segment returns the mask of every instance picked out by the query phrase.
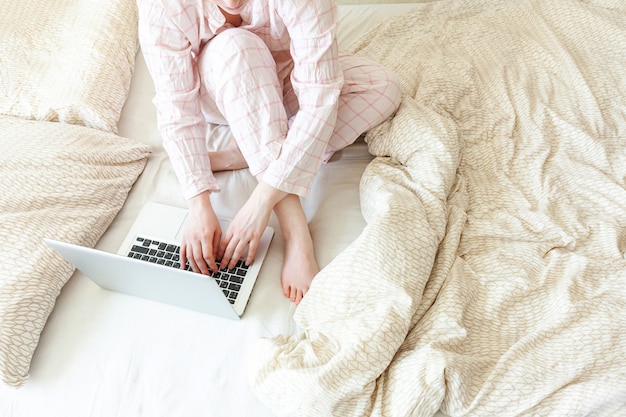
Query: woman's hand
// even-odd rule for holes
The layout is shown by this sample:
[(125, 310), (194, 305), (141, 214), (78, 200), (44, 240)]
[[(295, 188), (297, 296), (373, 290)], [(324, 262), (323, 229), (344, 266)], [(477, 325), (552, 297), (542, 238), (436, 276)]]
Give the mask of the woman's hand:
[(218, 254), (222, 268), (227, 267), (230, 269), (234, 268), (237, 262), (245, 252), (247, 247), (248, 251), (245, 261), (246, 265), (251, 264), (253, 260), (261, 238), (268, 223), (272, 211), (275, 205), (285, 197), (287, 193), (279, 190), (262, 181), (257, 184), (255, 189), (249, 198), (237, 214), (230, 224), (221, 242)]
[(181, 244), (180, 256), (181, 268), (184, 270), (187, 260), (193, 271), (208, 275), (213, 271), (217, 271), (218, 269), (216, 262), (222, 232), (217, 218), (212, 207), (209, 197), (209, 191), (197, 195), (189, 200), (189, 212), (187, 222)]

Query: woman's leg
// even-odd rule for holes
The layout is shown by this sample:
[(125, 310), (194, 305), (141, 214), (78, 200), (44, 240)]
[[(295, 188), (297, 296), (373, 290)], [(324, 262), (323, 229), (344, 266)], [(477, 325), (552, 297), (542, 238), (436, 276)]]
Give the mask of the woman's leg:
[[(324, 157), (324, 162), (328, 162), (333, 153), (353, 143), (360, 135), (381, 123), (397, 110), (401, 97), (401, 89), (400, 82), (396, 74), (377, 63), (364, 57), (354, 56), (345, 54), (340, 57), (340, 61), (344, 75), (344, 83), (339, 100), (337, 120)], [(298, 110), (297, 99), (288, 78), (284, 82), (285, 95), (284, 100), (288, 116), (292, 117)]]
[(311, 236), (307, 220), (301, 205), (300, 198), (296, 195), (290, 194), (275, 206), (274, 212), (277, 216), (285, 242), (285, 257), (281, 274), (281, 282), (284, 294), (288, 298), (298, 304), (306, 293), (314, 277), (320, 271), (316, 260)]
[(340, 97), (337, 120), (333, 134), (327, 148), (324, 161), (328, 161), (333, 153), (353, 143), (363, 133), (380, 124), (396, 111), (400, 104), (401, 94), (400, 82), (396, 74), (377, 63), (366, 58), (346, 55), (341, 60), (345, 80)]
[[(363, 133), (384, 121), (388, 117), (399, 107), (401, 96), (401, 89), (398, 77), (392, 72), (381, 65), (366, 58), (348, 55), (341, 55), (340, 60), (344, 74), (344, 83), (339, 100), (337, 120), (324, 157), (324, 162), (328, 162), (335, 152), (353, 143)], [(215, 171), (244, 168), (248, 165), (236, 141), (231, 141), (225, 149), (209, 154)], [(280, 115), (282, 123), (283, 110), (287, 109), (284, 117), (292, 117), (298, 112), (298, 102), (288, 77), (284, 77), (284, 84), (283, 107), (274, 115)], [(278, 78), (274, 78), (274, 91), (280, 92)], [(274, 101), (277, 96), (273, 95)]]
[[(262, 40), (252, 33), (242, 29), (232, 28), (223, 31), (206, 44), (199, 57), (199, 69), (201, 77), (200, 91), (202, 99), (202, 108), (208, 123), (228, 125), (238, 148), (249, 167), (251, 172), (255, 176), (266, 169), (270, 162), (278, 156), (288, 129), (288, 121), (282, 101), (282, 82), (276, 74), (276, 64), (269, 50)], [(217, 166), (215, 170), (226, 169), (228, 164)], [(227, 149), (233, 150), (235, 143), (231, 143)], [(241, 168), (241, 160), (235, 165)]]
[[(209, 42), (203, 51), (200, 66), (204, 80), (211, 80), (202, 86), (203, 108), (209, 122), (229, 125), (235, 139), (225, 149), (209, 154), (213, 170), (242, 168), (249, 164), (252, 174), (256, 175), (263, 171), (269, 162), (277, 156), (288, 128), (288, 121), (283, 102), (282, 85), (276, 73), (276, 64), (263, 42), (253, 34), (241, 29), (228, 29)], [(285, 296), (298, 304), (307, 291), (312, 280), (319, 270), (307, 221), (298, 196), (291, 193), (274, 207), (285, 242), (285, 250), (281, 281)]]

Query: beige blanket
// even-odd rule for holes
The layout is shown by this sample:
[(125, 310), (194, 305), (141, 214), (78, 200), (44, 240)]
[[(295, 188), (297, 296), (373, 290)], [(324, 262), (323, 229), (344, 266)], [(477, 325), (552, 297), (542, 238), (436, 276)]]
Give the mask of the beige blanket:
[(45, 237), (93, 247), (126, 200), (127, 193), (145, 165), (150, 149), (108, 132), (116, 132), (119, 118), (129, 90), (138, 45), (136, 1), (132, 0), (0, 0), (0, 245), (3, 255), (0, 261), (0, 381), (12, 386), (22, 386), (28, 377), (30, 362), (38, 343), (40, 334), (61, 290), (73, 271), (72, 267), (43, 243)]
[(621, 1), (503, 1), (438, 1), (375, 29), (353, 47), (356, 52), (372, 57), (398, 72), (403, 84), (404, 99), (395, 117), (367, 135), (371, 152), (377, 156), (364, 173), (361, 185), (362, 206), (367, 225), (361, 236), (316, 277), (295, 318), (302, 332), (259, 342), (251, 351), (251, 383), (260, 399), (280, 415), (315, 416), (427, 416), (440, 411), (453, 416), (581, 415), (616, 416), (626, 410), (626, 260), (626, 5)]
[(0, 115), (0, 245), (3, 255), (0, 259), (0, 380), (7, 385), (21, 387), (29, 376), (30, 363), (46, 321), (62, 288), (73, 272), (73, 267), (43, 242), (44, 237), (86, 246), (94, 246), (124, 204), (127, 194), (144, 167), (150, 151), (149, 147), (121, 137), (94, 129), (64, 123), (30, 121)]

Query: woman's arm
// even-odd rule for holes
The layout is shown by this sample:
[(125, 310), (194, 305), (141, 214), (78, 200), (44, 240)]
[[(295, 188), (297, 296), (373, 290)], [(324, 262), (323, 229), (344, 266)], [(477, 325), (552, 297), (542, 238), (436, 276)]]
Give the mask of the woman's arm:
[(278, 159), (271, 163), (262, 178), (270, 185), (283, 191), (303, 196), (307, 195), (320, 165), (329, 140), (335, 125), (339, 95), (343, 84), (343, 76), (339, 61), (336, 34), (338, 18), (337, 8), (333, 0), (276, 0), (275, 5), (277, 12), (285, 24), (291, 39), (291, 54), (295, 65), (290, 79), (299, 103), (299, 110), (293, 120)]
[(212, 173), (206, 149), (205, 138), (205, 129), (206, 123), (202, 114), (199, 94), (200, 88), (200, 80), (194, 57), (198, 52), (200, 45), (198, 22), (202, 20), (202, 10), (179, 1), (167, 2), (163, 0), (142, 0), (138, 2), (139, 14), (139, 39), (148, 69), (153, 79), (156, 92), (154, 100), (157, 111), (159, 129), (163, 137), (163, 143), (179, 181), (184, 196), (187, 200), (203, 191), (219, 191), (219, 187)]

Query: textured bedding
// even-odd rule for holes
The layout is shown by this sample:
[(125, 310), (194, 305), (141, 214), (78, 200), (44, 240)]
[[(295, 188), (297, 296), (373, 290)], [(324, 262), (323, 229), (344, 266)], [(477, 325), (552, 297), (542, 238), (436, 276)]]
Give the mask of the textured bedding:
[(18, 2), (11, 0), (0, 0), (0, 104), (0, 114), (35, 120), (56, 121), (86, 126), (116, 133), (118, 120), (127, 96), (134, 67), (134, 59), (138, 47), (136, 2), (132, 0), (22, 0)]
[(73, 272), (73, 268), (41, 242), (44, 237), (63, 240), (87, 246), (95, 245), (124, 203), (128, 192), (145, 165), (151, 148), (114, 135), (129, 89), (138, 45), (136, 29), (137, 21), (136, 3), (132, 0), (82, 0), (20, 1), (0, 0), (0, 151), (0, 241), (4, 255), (0, 263), (0, 379), (9, 386), (22, 386), (28, 377), (32, 357), (47, 319), (62, 288)]
[(490, 1), (438, 1), (382, 24), (354, 45), (354, 51), (377, 60), (395, 70), (402, 80), (404, 97), (396, 116), (367, 135), (370, 152), (376, 156), (361, 178), (361, 205), (367, 225), (359, 237), (320, 272), (294, 316), (299, 333), (260, 340), (251, 351), (250, 383), (261, 400), (279, 415), (316, 416), (426, 416), (440, 410), (452, 416), (574, 415), (615, 416), (626, 411), (626, 367), (623, 360), (626, 343), (626, 106), (626, 7), (622, 1)]
[(0, 378), (5, 384), (18, 387), (23, 385), (28, 377), (31, 359), (47, 319), (62, 288), (74, 271), (72, 266), (41, 241), (44, 237), (93, 247), (121, 208), (131, 187), (144, 168), (150, 148), (112, 134), (80, 126), (51, 122), (39, 122), (4, 116), (0, 116), (0, 215), (0, 239), (3, 255), (0, 265)]

